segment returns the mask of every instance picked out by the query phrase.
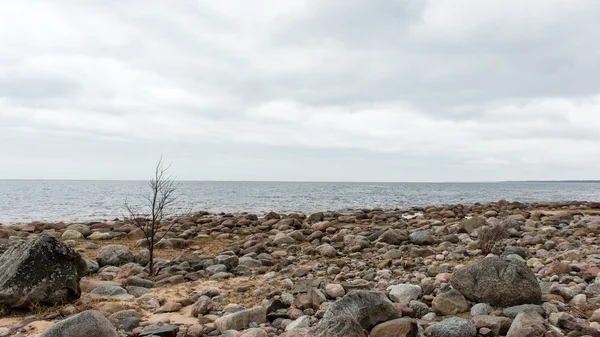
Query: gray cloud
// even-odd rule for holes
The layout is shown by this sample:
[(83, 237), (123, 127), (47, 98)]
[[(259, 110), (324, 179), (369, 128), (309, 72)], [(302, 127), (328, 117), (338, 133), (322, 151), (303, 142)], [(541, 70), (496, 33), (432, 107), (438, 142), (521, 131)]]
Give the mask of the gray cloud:
[(393, 180), (428, 181), (453, 180), (594, 179), (600, 170), (600, 85), (597, 79), (600, 72), (600, 3), (591, 0), (469, 1), (363, 0), (223, 1), (87, 1), (58, 0), (51, 2), (17, 2), (0, 4), (0, 112), (0, 151), (4, 155), (0, 178), (137, 178), (162, 153), (176, 163), (183, 179), (308, 180)]

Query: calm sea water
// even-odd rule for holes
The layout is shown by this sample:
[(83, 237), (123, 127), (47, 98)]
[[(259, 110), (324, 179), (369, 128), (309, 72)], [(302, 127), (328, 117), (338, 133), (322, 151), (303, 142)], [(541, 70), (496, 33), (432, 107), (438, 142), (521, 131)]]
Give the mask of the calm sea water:
[[(318, 210), (348, 211), (356, 209), (377, 207), (387, 209), (402, 207), (497, 201), (503, 199), (511, 201), (536, 202), (581, 200), (600, 201), (600, 183), (527, 182), (479, 183), (353, 183), (301, 182), (181, 182), (182, 199), (195, 210), (223, 211), (234, 212), (248, 211), (260, 213), (268, 211), (301, 211), (308, 212)], [(149, 191), (145, 181), (54, 181), (32, 180), (0, 180), (0, 223), (6, 224), (33, 221), (85, 221), (111, 219), (122, 216), (125, 198), (135, 199)]]

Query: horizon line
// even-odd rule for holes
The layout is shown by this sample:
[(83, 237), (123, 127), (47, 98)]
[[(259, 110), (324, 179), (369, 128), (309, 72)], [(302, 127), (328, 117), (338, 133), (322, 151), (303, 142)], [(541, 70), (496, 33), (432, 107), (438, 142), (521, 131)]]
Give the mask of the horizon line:
[[(417, 184), (434, 183), (516, 183), (600, 183), (600, 179), (574, 179), (552, 180), (493, 180), (471, 181), (336, 181), (314, 180), (191, 180), (181, 179), (183, 180), (174, 179), (179, 182), (222, 182), (226, 183), (230, 182), (235, 183), (370, 183), (374, 184), (381, 183), (413, 183)], [(0, 178), (0, 181), (38, 181), (93, 182), (147, 182), (149, 179), (57, 179), (35, 178)]]

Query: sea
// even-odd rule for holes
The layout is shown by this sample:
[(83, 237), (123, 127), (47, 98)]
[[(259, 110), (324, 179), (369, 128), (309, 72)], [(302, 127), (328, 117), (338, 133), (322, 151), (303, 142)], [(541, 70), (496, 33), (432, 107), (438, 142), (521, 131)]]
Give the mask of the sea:
[[(391, 209), (433, 205), (469, 204), (502, 200), (528, 202), (572, 201), (600, 201), (600, 181), (586, 182), (496, 182), (474, 183), (422, 183), (328, 182), (259, 182), (217, 181), (180, 181), (180, 202), (177, 207), (214, 212), (250, 212), (261, 214), (269, 211), (286, 212), (336, 211), (349, 212), (359, 209)], [(108, 220), (123, 217), (125, 200), (142, 208), (144, 200), (140, 198), (149, 193), (149, 187), (146, 181), (79, 181), (57, 180), (0, 180), (0, 224), (12, 224), (36, 221), (65, 222), (82, 222)]]

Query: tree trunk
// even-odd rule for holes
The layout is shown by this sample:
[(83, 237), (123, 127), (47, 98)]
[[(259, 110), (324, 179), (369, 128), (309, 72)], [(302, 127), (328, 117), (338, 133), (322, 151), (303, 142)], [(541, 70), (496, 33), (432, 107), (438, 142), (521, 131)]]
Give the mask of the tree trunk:
[(153, 244), (153, 242), (152, 242), (149, 247), (149, 252), (150, 258), (148, 268), (149, 266), (149, 272), (150, 276), (154, 276), (154, 268), (153, 253), (154, 249)]

